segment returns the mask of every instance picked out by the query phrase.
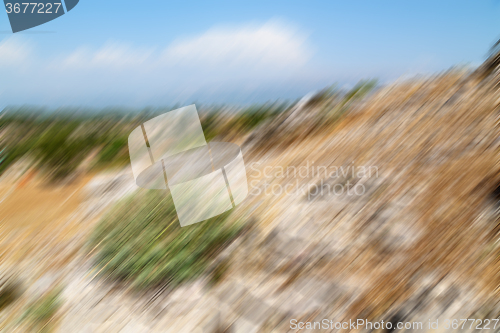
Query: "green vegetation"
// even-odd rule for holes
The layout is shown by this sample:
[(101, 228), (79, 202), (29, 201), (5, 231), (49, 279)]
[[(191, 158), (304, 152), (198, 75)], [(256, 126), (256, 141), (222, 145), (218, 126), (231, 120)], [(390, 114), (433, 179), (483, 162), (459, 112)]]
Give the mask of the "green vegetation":
[[(96, 166), (111, 162), (124, 164), (129, 161), (122, 157), (127, 153), (125, 129), (131, 126), (118, 126), (120, 118), (105, 116), (95, 116), (79, 117), (70, 114), (36, 115), (30, 113), (13, 111), (4, 113), (0, 119), (0, 129), (2, 134), (0, 144), (3, 150), (1, 154), (0, 173), (4, 172), (10, 165), (23, 157), (30, 157), (38, 168), (46, 173), (53, 180), (59, 180), (71, 174), (92, 151), (101, 151), (111, 143), (114, 150), (108, 150), (102, 157), (100, 154)], [(123, 145), (117, 149), (115, 142), (119, 142)], [(116, 161), (117, 157), (121, 158)]]
[(96, 165), (99, 166), (123, 165), (129, 162), (129, 158), (127, 146), (128, 142), (128, 138), (124, 135), (112, 138), (109, 143), (106, 144), (99, 153), (97, 159)]
[[(90, 156), (91, 160), (87, 167), (101, 169), (112, 167), (121, 167), (129, 163), (128, 148), (128, 134), (143, 122), (172, 109), (119, 110), (115, 109), (98, 112), (90, 110), (74, 110), (70, 109), (49, 113), (44, 109), (25, 108), (5, 109), (0, 115), (0, 174), (4, 172), (9, 166), (23, 157), (29, 157), (36, 167), (49, 176), (52, 181), (58, 181), (70, 175)], [(243, 135), (256, 126), (286, 109), (288, 104), (279, 103), (248, 107), (242, 110), (228, 111), (221, 107), (200, 112), (202, 125), (208, 141), (218, 135), (227, 135), (232, 134)]]
[(62, 304), (60, 298), (61, 290), (55, 289), (50, 292), (42, 297), (31, 304), (29, 306), (21, 318), (21, 321), (27, 322), (31, 327), (36, 329), (37, 332), (50, 332), (54, 324), (54, 319), (56, 315)]
[(164, 191), (144, 191), (120, 203), (100, 222), (91, 239), (90, 245), (95, 253), (96, 264), (100, 270), (101, 274), (106, 274), (116, 280), (129, 283), (138, 290), (168, 284), (174, 286), (201, 276), (206, 270), (215, 256), (226, 246), (239, 235), (242, 229), (242, 223), (228, 219), (230, 212), (215, 217), (205, 222), (181, 228), (175, 210), (171, 197)]
[(272, 104), (256, 105), (245, 108), (244, 110), (234, 111), (230, 114), (226, 113), (219, 113), (217, 108), (203, 115), (201, 118), (202, 127), (207, 141), (211, 140), (218, 135), (230, 135), (231, 133), (235, 133), (239, 135), (243, 135), (249, 132), (256, 127), (264, 122), (277, 116), (286, 110), (291, 105), (288, 103), (276, 103)]

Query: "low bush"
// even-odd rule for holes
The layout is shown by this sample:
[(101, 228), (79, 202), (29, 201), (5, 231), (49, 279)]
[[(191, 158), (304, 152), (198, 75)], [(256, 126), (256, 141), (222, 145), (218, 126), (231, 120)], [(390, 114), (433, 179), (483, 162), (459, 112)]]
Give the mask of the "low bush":
[(61, 294), (61, 289), (54, 289), (29, 305), (20, 320), (26, 322), (37, 332), (49, 332), (53, 330), (55, 316), (62, 305), (60, 296)]
[(135, 288), (140, 289), (168, 284), (175, 286), (181, 283), (195, 279), (203, 274), (215, 256), (236, 237), (242, 229), (242, 223), (228, 219), (230, 211), (204, 222), (181, 228), (178, 220), (173, 202), (169, 194), (164, 191), (152, 191), (145, 190), (121, 202), (99, 223), (92, 236), (90, 244), (95, 254), (95, 262), (101, 272), (118, 281), (129, 283)]

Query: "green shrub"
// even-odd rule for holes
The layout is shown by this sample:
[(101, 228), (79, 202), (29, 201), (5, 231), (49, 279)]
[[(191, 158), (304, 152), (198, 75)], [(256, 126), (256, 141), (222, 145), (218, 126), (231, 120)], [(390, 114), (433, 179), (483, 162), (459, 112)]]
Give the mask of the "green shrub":
[(36, 327), (38, 332), (43, 331), (51, 331), (53, 320), (61, 306), (61, 302), (60, 298), (61, 290), (59, 289), (55, 289), (38, 299), (29, 306), (21, 318), (21, 321), (25, 321), (29, 323), (33, 328)]
[(124, 165), (130, 161), (128, 147), (128, 138), (121, 136), (113, 139), (107, 142), (97, 156), (97, 160), (96, 164), (99, 166), (106, 166), (115, 164), (120, 165)]
[(92, 236), (90, 244), (95, 253), (96, 264), (100, 270), (101, 274), (105, 274), (116, 280), (132, 284), (135, 288), (140, 289), (167, 284), (176, 285), (197, 278), (203, 274), (217, 253), (239, 234), (242, 227), (240, 222), (232, 222), (228, 218), (230, 211), (204, 222), (181, 228), (178, 220), (173, 202), (169, 194), (164, 191), (145, 190), (119, 203), (98, 225)]

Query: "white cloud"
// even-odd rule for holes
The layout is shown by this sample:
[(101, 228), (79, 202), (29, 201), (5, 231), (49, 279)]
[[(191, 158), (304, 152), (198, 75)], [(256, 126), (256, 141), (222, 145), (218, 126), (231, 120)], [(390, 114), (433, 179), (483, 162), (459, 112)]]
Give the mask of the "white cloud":
[(2, 67), (19, 65), (26, 64), (26, 62), (32, 58), (33, 54), (33, 49), (29, 42), (20, 38), (12, 37), (0, 41), (0, 66)]
[(76, 68), (74, 69), (93, 67), (120, 68), (131, 66), (137, 66), (142, 64), (148, 60), (153, 54), (153, 49), (136, 49), (129, 45), (117, 43), (108, 43), (98, 50), (94, 51), (87, 47), (81, 47), (69, 55), (58, 61), (57, 62), (61, 64), (67, 69)]
[(236, 67), (240, 66), (249, 67), (283, 68), (293, 66), (302, 66), (308, 61), (312, 53), (310, 47), (306, 45), (306, 37), (291, 27), (272, 22), (259, 26), (254, 26), (214, 28), (198, 36), (178, 40), (173, 42), (163, 53), (163, 59), (168, 63), (201, 66), (223, 66)]
[(313, 53), (305, 35), (289, 25), (272, 21), (258, 25), (214, 27), (198, 35), (184, 37), (164, 45), (140, 46), (123, 43), (111, 42), (100, 47), (90, 46), (80, 46), (69, 52), (53, 51), (46, 57), (37, 44), (31, 44), (33, 39), (25, 40), (10, 38), (0, 42), (0, 77), (9, 77), (8, 81), (0, 82), (0, 97), (5, 98), (7, 103), (81, 104), (94, 103), (128, 103), (133, 100), (139, 103), (186, 100), (201, 97), (209, 101), (213, 96), (219, 99), (252, 96), (252, 92), (261, 91), (271, 94), (271, 88), (286, 90), (304, 84), (304, 73), (308, 73), (309, 61)]
[[(62, 63), (65, 69), (74, 69), (94, 67), (141, 69), (147, 68), (154, 69), (179, 68), (202, 69), (221, 72), (225, 69), (251, 71), (257, 69), (264, 69), (273, 71), (300, 67), (307, 63), (312, 54), (311, 48), (306, 44), (306, 37), (298, 32), (292, 27), (274, 22), (269, 22), (261, 25), (251, 25), (236, 27), (221, 27), (213, 28), (197, 36), (178, 39), (165, 47), (143, 48), (117, 43), (109, 43), (96, 50), (82, 47), (58, 60), (58, 64)], [(160, 48), (159, 52), (153, 51)]]

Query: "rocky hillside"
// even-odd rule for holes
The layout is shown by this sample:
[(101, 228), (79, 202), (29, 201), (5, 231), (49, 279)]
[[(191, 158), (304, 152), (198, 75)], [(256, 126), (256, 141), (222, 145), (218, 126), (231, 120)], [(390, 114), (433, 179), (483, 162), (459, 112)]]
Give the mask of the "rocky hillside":
[[(435, 76), (402, 81), (374, 90), (371, 82), (364, 82), (347, 93), (330, 90), (304, 100), (282, 114), (259, 126), (246, 136), (243, 148), (250, 191), (248, 198), (230, 216), (245, 223), (244, 232), (213, 259), (203, 277), (175, 288), (167, 284), (139, 293), (128, 285), (112, 279), (93, 266), (94, 249), (84, 246), (97, 213), (74, 215), (71, 223), (78, 223), (77, 242), (68, 243), (72, 256), (59, 267), (34, 281), (33, 286), (51, 280), (63, 288), (61, 309), (53, 329), (62, 332), (296, 332), (290, 322), (320, 322), (324, 319), (340, 322), (361, 319), (376, 322), (421, 322), (426, 332), (428, 320), (444, 323), (446, 319), (497, 319), (500, 314), (498, 299), (500, 280), (499, 207), (500, 155), (499, 100), (496, 58), (492, 58), (475, 72), (453, 70)], [(129, 169), (118, 178), (112, 176), (96, 179), (87, 186), (89, 194), (80, 211), (99, 210), (133, 188)], [(26, 327), (14, 320), (21, 305), (3, 313), (3, 327), (10, 331), (23, 331)], [(354, 330), (349, 327), (342, 330), (371, 331), (364, 326)], [(339, 331), (331, 327), (322, 331)]]
[[(405, 321), (452, 318), (498, 318), (499, 267), (498, 226), (499, 143), (498, 77), (484, 68), (473, 73), (452, 71), (433, 77), (397, 82), (380, 90), (358, 103), (334, 122), (328, 120), (337, 104), (333, 98), (326, 98), (311, 107), (301, 105), (252, 136), (247, 143), (247, 154), (260, 165), (253, 176), (260, 176), (257, 187), (268, 189), (267, 194), (253, 196), (248, 203), (261, 241), (252, 243), (248, 252), (233, 257), (244, 267), (238, 271), (248, 277), (248, 272), (265, 274), (261, 281), (284, 281), (271, 293), (262, 291), (260, 295), (289, 295), (302, 305), (288, 309), (283, 316), (310, 321), (328, 318), (340, 321), (355, 319)], [(282, 176), (281, 170), (298, 170), (313, 164), (318, 172), (295, 176)], [(297, 179), (303, 191), (279, 195), (279, 189), (296, 186)], [(325, 166), (328, 171), (348, 170), (347, 174), (324, 174)], [(309, 289), (304, 298), (291, 296)], [(353, 189), (350, 195), (345, 190), (349, 181)], [(286, 319), (282, 329), (290, 326)], [(257, 289), (272, 282), (263, 282)], [(258, 283), (249, 283), (248, 289)], [(314, 304), (301, 310), (307, 304)]]
[[(141, 296), (120, 291), (106, 280), (92, 280), (79, 272), (71, 276), (68, 311), (61, 325), (62, 331), (78, 331), (79, 327), (110, 332), (128, 331), (195, 332), (282, 332), (295, 331), (290, 321), (321, 322), (324, 318), (338, 322), (361, 319), (376, 322), (409, 322), (427, 325), (428, 321), (468, 318), (493, 320), (500, 315), (498, 300), (500, 247), (498, 243), (499, 119), (496, 72), (488, 72), (451, 71), (432, 77), (396, 82), (359, 99), (330, 94), (303, 101), (276, 119), (258, 128), (249, 135), (243, 147), (250, 188), (249, 197), (232, 215), (247, 222), (246, 232), (214, 259), (206, 278), (174, 289), (161, 288)], [(357, 331), (370, 331), (363, 326)]]

